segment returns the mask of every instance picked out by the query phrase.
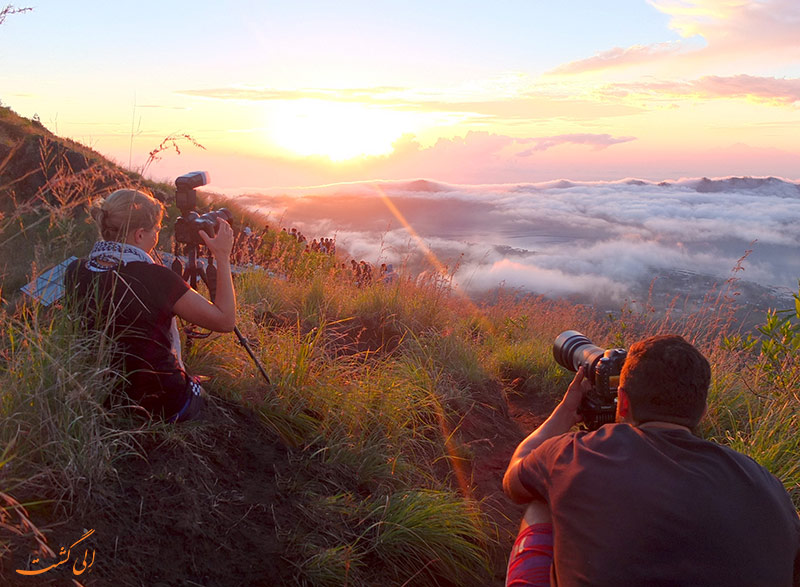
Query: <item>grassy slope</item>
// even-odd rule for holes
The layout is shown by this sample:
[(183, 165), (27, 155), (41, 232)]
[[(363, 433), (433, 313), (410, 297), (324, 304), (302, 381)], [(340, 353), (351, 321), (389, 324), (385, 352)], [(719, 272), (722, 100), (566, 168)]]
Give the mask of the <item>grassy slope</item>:
[[(80, 580), (84, 585), (153, 585), (157, 584), (470, 585), (502, 584), (503, 566), (519, 511), (498, 494), (500, 476), (515, 443), (550, 409), (570, 377), (552, 362), (549, 346), (560, 331), (578, 328), (601, 346), (623, 346), (645, 334), (679, 330), (700, 345), (712, 360), (715, 376), (709, 420), (702, 432), (750, 454), (777, 474), (800, 502), (798, 459), (798, 380), (797, 350), (764, 355), (746, 341), (724, 345), (723, 334), (730, 329), (725, 298), (680, 325), (663, 316), (623, 314), (614, 320), (596, 316), (587, 308), (501, 292), (487, 305), (465, 301), (444, 284), (419, 286), (407, 280), (359, 288), (324, 255), (301, 254), (291, 241), (274, 233), (262, 245), (262, 253), (287, 280), (254, 272), (237, 277), (239, 325), (269, 373), (269, 386), (231, 334), (196, 341), (186, 355), (192, 371), (208, 376), (213, 405), (206, 422), (175, 427), (138, 422), (102, 406), (114, 375), (108, 368), (108, 341), (82, 338), (64, 311), (20, 304), (16, 289), (25, 282), (30, 258), (16, 252), (29, 249), (40, 268), (87, 250), (94, 235), (83, 210), (96, 184), (79, 181), (63, 203), (43, 197), (3, 218), (1, 238), (5, 262), (3, 328), (0, 348), (0, 446), (9, 460), (2, 469), (0, 491), (30, 503), (26, 512), (54, 550), (76, 541), (88, 528), (96, 531), (86, 543), (96, 551), (96, 563)], [(0, 577), (14, 581), (38, 545), (30, 527), (20, 537), (0, 530), (0, 542), (10, 549), (2, 559)], [(67, 567), (40, 576), (43, 585), (75, 578)], [(21, 510), (8, 507), (8, 521), (19, 526)]]

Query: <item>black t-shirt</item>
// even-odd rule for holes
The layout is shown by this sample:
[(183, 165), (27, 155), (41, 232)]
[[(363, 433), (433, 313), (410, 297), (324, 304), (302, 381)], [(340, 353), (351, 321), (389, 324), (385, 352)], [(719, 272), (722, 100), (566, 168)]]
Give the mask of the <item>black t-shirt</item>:
[(555, 532), (553, 575), (559, 585), (615, 586), (626, 585), (739, 585), (747, 587), (797, 585), (800, 559), (800, 520), (785, 489), (776, 478), (750, 458), (731, 449), (693, 436), (688, 430), (643, 429), (625, 424), (610, 424), (592, 432), (569, 433), (547, 440), (521, 462), (519, 480), (529, 492), (541, 496), (550, 504)]
[(71, 263), (65, 275), (66, 291), (72, 302), (77, 303), (88, 319), (88, 328), (96, 330), (107, 330), (118, 342), (117, 358), (123, 363), (127, 381), (123, 388), (130, 398), (152, 414), (167, 418), (179, 412), (189, 396), (186, 375), (171, 346), (171, 335), (174, 303), (189, 290), (189, 285), (173, 271), (162, 266), (143, 262), (129, 262), (118, 269), (102, 272), (93, 272), (86, 267), (86, 259)]

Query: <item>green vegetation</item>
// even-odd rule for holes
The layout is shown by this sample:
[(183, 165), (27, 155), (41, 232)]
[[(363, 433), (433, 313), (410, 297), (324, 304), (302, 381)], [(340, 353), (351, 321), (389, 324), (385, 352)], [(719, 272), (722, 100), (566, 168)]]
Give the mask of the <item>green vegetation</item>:
[[(464, 299), (445, 284), (418, 285), (408, 278), (358, 287), (339, 261), (325, 254), (304, 252), (295, 239), (274, 230), (266, 234), (257, 252), (269, 267), (236, 276), (240, 327), (269, 373), (269, 386), (231, 334), (194, 341), (185, 356), (192, 372), (212, 377), (205, 385), (214, 398), (207, 422), (175, 426), (140, 421), (103, 405), (117, 374), (108, 362), (111, 341), (85, 337), (62, 306), (46, 308), (21, 297), (17, 289), (30, 278), (30, 267), (47, 268), (71, 254), (86, 255), (95, 234), (85, 214), (89, 199), (114, 187), (76, 179), (68, 198), (54, 199), (54, 184), (34, 194), (19, 193), (19, 183), (0, 182), (1, 197), (26, 203), (5, 208), (0, 221), (0, 248), (3, 306), (0, 319), (0, 523), (20, 529), (21, 535), (0, 534), (0, 546), (8, 551), (2, 574), (21, 566), (31, 552), (73, 542), (88, 528), (97, 528), (98, 559), (88, 584), (208, 584), (407, 585), (500, 585), (519, 511), (498, 497), (502, 464), (525, 433), (509, 415), (509, 406), (538, 405), (545, 416), (572, 378), (551, 359), (551, 343), (562, 330), (578, 329), (600, 346), (625, 346), (644, 335), (678, 331), (699, 346), (712, 361), (714, 379), (709, 414), (700, 433), (748, 454), (779, 476), (800, 507), (800, 300), (791, 312), (769, 314), (758, 332), (740, 334), (727, 318), (728, 298), (721, 296), (695, 315), (681, 319), (626, 311), (619, 317), (597, 316), (591, 308), (510, 292), (496, 292), (490, 303)], [(485, 474), (490, 460), (496, 473)]]

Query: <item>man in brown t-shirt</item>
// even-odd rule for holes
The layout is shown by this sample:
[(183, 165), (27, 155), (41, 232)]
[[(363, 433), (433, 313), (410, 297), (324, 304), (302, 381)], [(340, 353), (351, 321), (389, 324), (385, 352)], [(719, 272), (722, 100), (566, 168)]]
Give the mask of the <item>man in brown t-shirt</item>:
[(580, 420), (577, 410), (588, 385), (580, 369), (564, 397), (548, 419), (517, 447), (503, 481), (505, 493), (516, 502), (529, 504), (510, 560), (507, 585), (559, 584), (564, 585), (710, 585), (775, 586), (800, 584), (800, 520), (785, 489), (775, 477), (748, 457), (729, 448), (695, 437), (691, 432), (705, 412), (710, 373), (708, 362), (695, 348), (678, 336), (659, 336), (631, 346), (619, 382), (616, 424), (608, 424), (593, 432), (569, 432)]

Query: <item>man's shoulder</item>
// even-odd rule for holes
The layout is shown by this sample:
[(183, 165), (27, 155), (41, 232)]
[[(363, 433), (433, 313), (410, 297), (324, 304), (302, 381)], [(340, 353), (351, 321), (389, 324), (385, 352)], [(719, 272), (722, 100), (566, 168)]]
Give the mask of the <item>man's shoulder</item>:
[(611, 439), (629, 437), (635, 437), (636, 433), (634, 427), (626, 423), (610, 423), (604, 425), (597, 429), (592, 431), (584, 430), (573, 430), (549, 439), (545, 442), (552, 442), (559, 444), (578, 442), (600, 442)]
[(593, 431), (575, 430), (550, 438), (541, 445), (541, 450), (550, 451), (579, 450), (585, 448), (592, 450), (612, 450), (616, 447), (625, 447), (630, 450), (639, 445), (645, 446), (653, 444), (653, 440), (657, 438), (663, 443), (697, 447), (717, 445), (694, 435), (688, 430), (671, 430), (665, 433), (659, 432), (657, 437), (645, 432), (636, 426), (626, 423), (608, 423)]

